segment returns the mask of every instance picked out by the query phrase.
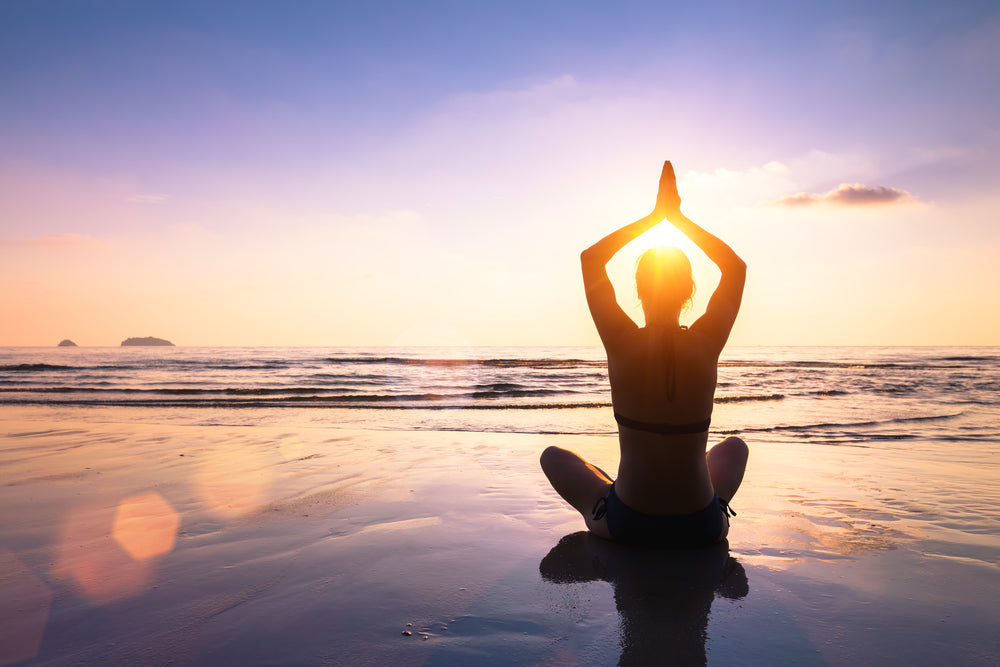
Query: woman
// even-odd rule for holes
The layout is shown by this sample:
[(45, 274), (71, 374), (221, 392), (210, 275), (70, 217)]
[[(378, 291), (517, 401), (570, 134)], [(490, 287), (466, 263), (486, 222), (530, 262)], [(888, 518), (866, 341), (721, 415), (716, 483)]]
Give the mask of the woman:
[[(584, 516), (589, 531), (617, 542), (660, 547), (695, 547), (725, 540), (729, 530), (728, 507), (742, 480), (749, 450), (740, 438), (730, 437), (705, 452), (717, 378), (717, 363), (739, 310), (745, 281), (746, 265), (726, 244), (682, 215), (673, 167), (668, 160), (663, 167), (655, 208), (651, 214), (613, 232), (583, 252), (581, 258), (587, 301), (608, 358), (608, 371), (621, 452), (618, 476), (615, 480), (571, 451), (549, 446), (541, 456), (542, 469), (557, 492)], [(641, 329), (619, 308), (605, 265), (624, 246), (666, 218), (704, 252), (721, 270), (721, 278), (704, 314), (689, 328), (679, 325), (679, 316), (694, 292), (690, 263), (677, 248), (658, 248), (645, 252), (637, 264), (636, 284), (646, 323)]]

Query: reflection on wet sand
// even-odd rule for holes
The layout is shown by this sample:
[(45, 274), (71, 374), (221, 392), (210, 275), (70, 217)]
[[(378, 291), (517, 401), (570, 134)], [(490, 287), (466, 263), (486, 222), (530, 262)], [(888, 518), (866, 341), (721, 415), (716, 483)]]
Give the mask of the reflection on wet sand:
[(38, 654), (47, 622), (53, 597), (53, 593), (35, 573), (9, 550), (0, 548), (0, 620), (0, 665), (7, 665), (34, 658)]
[(749, 591), (747, 576), (741, 564), (729, 555), (728, 544), (724, 542), (705, 549), (666, 551), (626, 547), (609, 542), (584, 531), (565, 536), (540, 562), (540, 572), (545, 581), (556, 584), (580, 583), (601, 580), (612, 584), (621, 625), (621, 648), (620, 665), (673, 664), (689, 665), (706, 664), (705, 646), (709, 613), (716, 594), (733, 600), (745, 597)]

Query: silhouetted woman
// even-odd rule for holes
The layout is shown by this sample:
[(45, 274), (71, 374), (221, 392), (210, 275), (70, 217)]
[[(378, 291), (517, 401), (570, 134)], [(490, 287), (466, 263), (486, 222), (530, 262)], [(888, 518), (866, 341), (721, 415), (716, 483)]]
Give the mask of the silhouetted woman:
[[(747, 267), (729, 246), (682, 215), (673, 167), (669, 161), (664, 164), (653, 213), (606, 236), (580, 255), (588, 305), (606, 351), (614, 414), (618, 423), (621, 455), (617, 480), (571, 451), (549, 446), (541, 456), (541, 466), (556, 491), (583, 515), (590, 532), (617, 542), (661, 547), (690, 547), (711, 544), (728, 536), (728, 505), (741, 483), (749, 451), (742, 439), (730, 437), (705, 452), (717, 378), (717, 362), (740, 308)], [(703, 251), (721, 269), (721, 278), (704, 314), (688, 328), (679, 325), (679, 316), (694, 291), (690, 262), (679, 249), (662, 247), (646, 251), (637, 263), (636, 286), (647, 324), (640, 329), (619, 307), (605, 265), (623, 246), (666, 219)]]

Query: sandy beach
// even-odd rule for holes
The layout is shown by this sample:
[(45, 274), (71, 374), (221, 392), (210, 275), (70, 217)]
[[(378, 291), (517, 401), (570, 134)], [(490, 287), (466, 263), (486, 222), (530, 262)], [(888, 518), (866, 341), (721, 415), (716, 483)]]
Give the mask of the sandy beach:
[(619, 547), (581, 533), (582, 522), (548, 487), (536, 457), (548, 443), (575, 448), (608, 469), (617, 465), (615, 437), (354, 429), (319, 425), (288, 409), (261, 426), (233, 425), (231, 413), (203, 410), (181, 422), (170, 411), (128, 407), (79, 411), (7, 406), (0, 411), (0, 537), (3, 584), (0, 662), (50, 664), (455, 664), (596, 665), (662, 662), (730, 664), (997, 664), (1000, 654), (995, 628), (1000, 619), (997, 508), (1000, 491), (995, 450), (944, 462), (933, 448), (900, 458), (898, 450), (755, 442), (728, 547), (705, 551), (661, 553)]

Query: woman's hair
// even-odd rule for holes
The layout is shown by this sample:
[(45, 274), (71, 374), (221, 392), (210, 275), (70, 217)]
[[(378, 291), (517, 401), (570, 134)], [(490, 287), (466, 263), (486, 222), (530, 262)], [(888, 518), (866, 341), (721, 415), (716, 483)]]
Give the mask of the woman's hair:
[(637, 293), (648, 323), (654, 313), (670, 314), (674, 312), (679, 313), (689, 307), (695, 290), (690, 261), (680, 249), (670, 246), (659, 246), (644, 252), (637, 261), (635, 277)]

